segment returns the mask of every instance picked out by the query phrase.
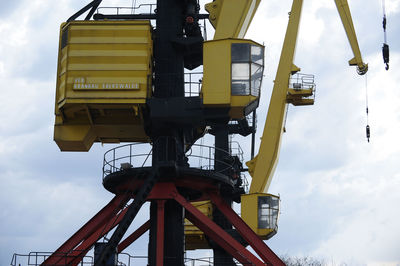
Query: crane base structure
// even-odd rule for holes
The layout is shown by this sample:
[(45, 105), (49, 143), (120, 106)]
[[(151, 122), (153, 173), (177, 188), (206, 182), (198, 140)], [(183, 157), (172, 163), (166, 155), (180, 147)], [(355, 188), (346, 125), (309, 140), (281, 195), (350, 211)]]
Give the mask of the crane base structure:
[[(105, 177), (103, 183), (106, 189), (115, 193), (115, 197), (101, 210), (50, 256), (46, 259), (42, 265), (78, 265), (93, 245), (115, 227), (114, 236), (120, 226), (128, 220), (128, 224), (132, 222), (130, 211), (135, 202), (139, 201), (139, 205), (143, 205), (144, 202), (149, 201), (156, 205), (156, 214), (131, 234), (111, 248), (117, 254), (122, 252), (130, 245), (153, 226), (156, 228), (156, 237), (154, 255), (149, 251), (149, 265), (159, 266), (164, 265), (180, 265), (176, 258), (165, 257), (164, 252), (166, 248), (166, 243), (173, 246), (172, 242), (166, 242), (165, 234), (166, 202), (173, 201), (185, 210), (185, 217), (206, 234), (210, 240), (222, 248), (241, 264), (246, 265), (284, 265), (277, 255), (263, 242), (225, 201), (220, 192), (221, 186), (227, 186), (228, 180), (222, 175), (205, 170), (190, 168), (177, 169), (179, 175), (163, 177), (154, 172), (150, 166), (141, 168), (132, 168), (115, 172)], [(196, 208), (191, 201), (210, 200), (233, 225), (242, 239), (238, 239), (227, 232)], [(95, 265), (110, 265), (104, 262), (111, 259), (103, 253), (95, 260)], [(260, 257), (257, 257), (245, 248), (249, 244)], [(149, 191), (144, 195), (140, 193), (142, 189)], [(112, 246), (112, 237), (106, 245)], [(105, 256), (105, 261), (101, 261), (101, 255)], [(133, 199), (132, 204), (126, 204)], [(151, 180), (158, 180), (153, 184)], [(141, 197), (145, 197), (144, 201)]]

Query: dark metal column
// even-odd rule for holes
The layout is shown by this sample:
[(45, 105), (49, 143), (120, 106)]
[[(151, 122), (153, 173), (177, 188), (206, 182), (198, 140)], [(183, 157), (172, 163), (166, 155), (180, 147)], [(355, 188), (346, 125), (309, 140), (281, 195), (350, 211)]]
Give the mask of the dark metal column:
[[(183, 36), (184, 8), (184, 0), (157, 0), (156, 27), (154, 38), (154, 59), (155, 65), (154, 98), (171, 98), (184, 97), (184, 58), (183, 51), (176, 46), (176, 40)], [(178, 126), (174, 126), (168, 121), (163, 121), (154, 126), (154, 130), (152, 130), (153, 152), (153, 167), (159, 168), (160, 179), (166, 179), (173, 171), (174, 166), (177, 162), (182, 161), (183, 151), (183, 134), (182, 129)], [(165, 266), (179, 266), (184, 265), (184, 243), (183, 208), (173, 200), (169, 200), (165, 202), (164, 217), (164, 257), (163, 261)], [(157, 259), (157, 203), (153, 201), (150, 208), (149, 264), (151, 266), (155, 266)], [(168, 108), (168, 106), (153, 106), (156, 108)]]
[[(215, 133), (215, 170), (230, 175), (222, 170), (226, 169), (227, 164), (223, 163), (230, 159), (227, 157), (229, 150), (229, 130), (227, 125), (222, 124), (221, 126), (217, 126), (213, 128)], [(220, 246), (213, 247), (214, 262), (214, 266), (232, 266), (236, 265), (233, 261), (233, 257)], [(213, 221), (223, 229), (226, 231), (232, 230), (232, 225), (226, 217), (215, 207), (217, 206), (213, 206)], [(232, 199), (228, 196), (224, 197), (224, 201), (230, 206), (232, 205)]]
[(183, 51), (180, 51), (174, 47), (174, 42), (178, 38), (183, 36), (184, 3), (183, 0), (158, 0), (157, 3), (155, 44), (154, 48), (155, 64), (155, 85), (154, 96), (162, 98), (175, 97), (184, 97), (184, 85), (183, 81), (184, 75), (184, 61)]

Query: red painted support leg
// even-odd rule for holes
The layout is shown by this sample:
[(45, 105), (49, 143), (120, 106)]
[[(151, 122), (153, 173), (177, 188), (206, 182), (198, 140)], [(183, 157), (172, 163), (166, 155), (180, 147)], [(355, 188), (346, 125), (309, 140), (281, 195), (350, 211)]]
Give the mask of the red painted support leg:
[(42, 265), (57, 265), (61, 263), (65, 265), (65, 260), (70, 252), (75, 249), (76, 246), (89, 237), (95, 232), (106, 225), (106, 223), (120, 211), (129, 199), (124, 195), (120, 195), (114, 197), (111, 201), (90, 220), (69, 239), (62, 245), (48, 258), (44, 261)]
[(150, 221), (148, 221), (145, 223), (134, 232), (130, 235), (124, 240), (119, 244), (117, 249), (118, 253), (120, 253), (124, 250), (146, 232), (150, 227)]
[(163, 259), (164, 253), (164, 224), (165, 204), (165, 200), (158, 200), (157, 203), (157, 240), (156, 261), (156, 266), (163, 266), (163, 262), (164, 258)]
[(209, 237), (224, 249), (241, 263), (244, 265), (255, 265), (260, 266), (265, 264), (261, 261), (237, 241), (231, 236), (196, 208), (182, 196), (174, 188), (175, 192), (174, 195), (174, 199), (184, 207), (187, 211), (186, 216), (191, 222), (205, 233)]
[(211, 200), (226, 217), (232, 224), (240, 234), (249, 244), (264, 261), (270, 265), (277, 266), (281, 265), (286, 266), (280, 259), (262, 240), (232, 209), (231, 207), (227, 205), (217, 193), (213, 192), (209, 193)]
[(125, 215), (127, 211), (126, 207), (121, 213), (117, 214), (117, 216), (112, 218), (105, 226), (100, 228), (94, 233), (89, 237), (83, 241), (80, 245), (75, 248), (74, 251), (69, 254), (68, 255), (67, 265), (71, 265), (72, 266), (77, 265), (81, 262), (83, 258), (90, 249), (97, 241), (111, 230), (116, 226), (118, 225)]

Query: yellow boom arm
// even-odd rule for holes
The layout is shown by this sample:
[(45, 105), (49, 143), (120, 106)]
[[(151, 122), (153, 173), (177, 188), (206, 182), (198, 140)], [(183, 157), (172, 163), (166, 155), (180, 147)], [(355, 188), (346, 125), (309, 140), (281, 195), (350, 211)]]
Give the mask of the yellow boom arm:
[(265, 124), (258, 155), (252, 160), (246, 163), (249, 168), (249, 172), (252, 177), (252, 180), (249, 193), (261, 192), (266, 193), (271, 182), (278, 160), (281, 140), (281, 136), (283, 132), (283, 123), (286, 111), (288, 89), (289, 87), (289, 78), (290, 74), (301, 70), (293, 64), (293, 60), (295, 52), (302, 6), (304, 0), (294, 0), (290, 14), (289, 21), (284, 41), (279, 64), (270, 101), (267, 118)]
[[(246, 163), (249, 169), (252, 180), (250, 188), (250, 193), (267, 193), (270, 184), (278, 161), (284, 119), (286, 112), (286, 106), (289, 102), (295, 105), (309, 105), (314, 103), (312, 99), (302, 98), (312, 95), (314, 88), (302, 89), (297, 89), (289, 88), (290, 76), (301, 70), (293, 64), (293, 63), (303, 0), (293, 0), (292, 9), (290, 13), (289, 21), (282, 50), (279, 64), (275, 80), (267, 116), (258, 154), (255, 158)], [(346, 0), (335, 0), (341, 19), (354, 54), (354, 58), (348, 64), (357, 66), (357, 72), (362, 75), (366, 73), (368, 69), (368, 65), (363, 62), (357, 40), (349, 8)]]
[(338, 11), (346, 33), (348, 40), (354, 55), (353, 59), (349, 60), (349, 65), (353, 66), (357, 66), (357, 72), (361, 75), (365, 74), (368, 70), (368, 64), (364, 63), (362, 58), (357, 39), (349, 7), (347, 0), (334, 0)]
[(214, 0), (214, 1), (205, 5), (205, 9), (210, 13), (209, 19), (215, 30), (214, 40), (218, 39), (235, 38), (244, 38), (244, 37), (256, 11), (261, 0)]

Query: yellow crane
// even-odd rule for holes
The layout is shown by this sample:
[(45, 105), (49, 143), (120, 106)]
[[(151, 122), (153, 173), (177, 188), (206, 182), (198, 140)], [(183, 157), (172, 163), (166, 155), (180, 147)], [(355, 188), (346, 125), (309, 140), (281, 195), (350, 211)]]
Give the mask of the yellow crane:
[[(279, 197), (267, 193), (278, 161), (281, 141), (284, 130), (284, 121), (288, 103), (296, 106), (311, 105), (315, 102), (313, 97), (315, 89), (314, 76), (297, 73), (301, 70), (293, 63), (301, 15), (303, 0), (293, 0), (289, 20), (273, 88), (266, 120), (258, 153), (253, 159), (246, 163), (252, 179), (249, 193), (241, 196), (241, 215), (244, 221), (263, 239), (270, 239), (277, 231), (277, 223), (279, 212)], [(225, 75), (229, 77), (231, 67), (233, 72), (234, 64), (228, 48), (231, 42), (251, 42), (244, 39), (245, 34), (261, 0), (216, 0), (205, 5), (206, 10), (210, 13), (210, 21), (215, 28), (214, 40), (204, 43), (204, 56), (203, 101), (205, 105), (215, 106), (223, 104), (230, 104), (232, 118), (238, 118), (243, 111), (243, 106), (254, 101), (258, 101), (258, 98), (250, 95), (248, 100), (243, 97), (233, 96), (233, 86), (230, 92), (229, 88), (231, 80), (221, 78), (221, 71), (226, 71)], [(334, 0), (354, 56), (348, 63), (352, 66), (356, 66), (358, 74), (363, 75), (368, 71), (368, 65), (363, 61), (359, 47), (347, 0)], [(201, 237), (202, 233), (189, 224), (185, 227), (188, 246), (192, 248), (207, 248), (206, 242), (195, 242), (196, 237)], [(199, 202), (197, 207), (210, 216), (212, 211), (210, 204)], [(242, 108), (235, 112), (237, 106)]]
[[(247, 163), (252, 179), (250, 193), (263, 192), (267, 192), (269, 186), (278, 161), (281, 138), (283, 131), (283, 123), (286, 110), (286, 104), (291, 103), (294, 105), (308, 105), (313, 104), (313, 100), (308, 98), (312, 94), (313, 90), (312, 83), (290, 83), (290, 77), (297, 73), (301, 69), (293, 63), (303, 0), (294, 0), (290, 14), (289, 21), (277, 72), (275, 79), (267, 117), (262, 137), (258, 155), (252, 160)], [(349, 65), (355, 65), (359, 74), (365, 74), (368, 69), (368, 65), (363, 62), (352, 20), (350, 11), (347, 0), (335, 0), (336, 5), (338, 10), (350, 44), (355, 57), (349, 61)], [(257, 164), (258, 160), (263, 163)]]
[[(257, 204), (257, 198), (264, 195), (268, 196), (267, 192), (269, 187), (278, 162), (281, 141), (284, 130), (284, 118), (287, 110), (286, 106), (290, 103), (296, 106), (301, 105), (312, 105), (315, 99), (309, 98), (313, 95), (315, 87), (312, 76), (303, 75), (297, 76), (293, 76), (301, 70), (293, 63), (300, 20), (303, 0), (294, 0), (290, 14), (285, 38), (275, 79), (267, 116), (259, 149), (258, 155), (247, 163), (252, 180), (249, 195), (242, 195), (242, 216), (245, 221), (249, 223), (253, 230), (258, 231), (262, 234), (258, 225), (260, 211), (251, 210), (247, 204)], [(364, 63), (359, 47), (347, 0), (334, 0), (338, 11), (354, 56), (349, 62), (349, 65), (357, 67), (358, 74), (363, 75), (368, 71), (368, 64)]]
[[(152, 98), (153, 52), (152, 26), (149, 20), (126, 21), (101, 20), (97, 21), (70, 21), (61, 25), (55, 110), (56, 119), (54, 133), (54, 138), (62, 151), (88, 151), (94, 142), (149, 142), (150, 138), (144, 130), (144, 124), (148, 99)], [(215, 0), (204, 7), (209, 13), (209, 19), (215, 30), (214, 39), (203, 43), (203, 59), (204, 71), (200, 98), (202, 111), (212, 112), (219, 109), (229, 110), (229, 119), (234, 120), (243, 119), (258, 107), (264, 66), (264, 46), (253, 41), (244, 38), (261, 0)], [(287, 104), (300, 105), (312, 105), (315, 87), (313, 75), (299, 75), (300, 68), (293, 63), (300, 20), (303, 0), (293, 0), (287, 28), (258, 155), (247, 163), (252, 180), (249, 193), (241, 196), (241, 218), (259, 235), (266, 240), (276, 233), (279, 210), (279, 198), (267, 193), (278, 161)], [(347, 0), (334, 0), (354, 55), (348, 64), (356, 66), (358, 74), (365, 74), (369, 66), (363, 62)], [(207, 242), (202, 232), (189, 223), (184, 235), (202, 239), (191, 247), (196, 248)], [(212, 212), (209, 204), (200, 202), (197, 206), (210, 216)], [(202, 134), (204, 129), (198, 126), (197, 130)], [(187, 241), (187, 247), (192, 242)]]

